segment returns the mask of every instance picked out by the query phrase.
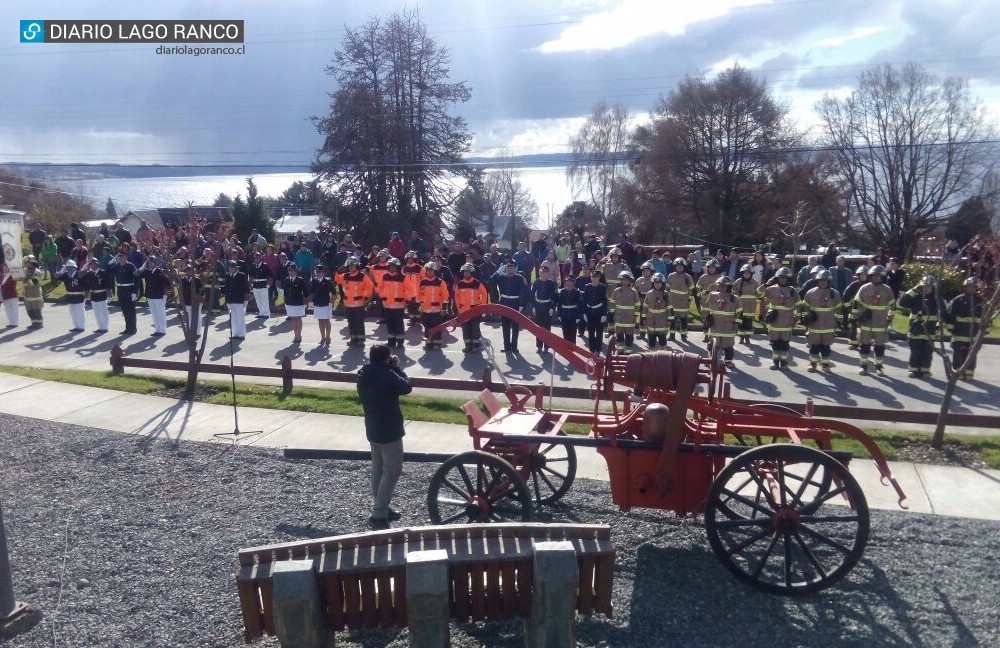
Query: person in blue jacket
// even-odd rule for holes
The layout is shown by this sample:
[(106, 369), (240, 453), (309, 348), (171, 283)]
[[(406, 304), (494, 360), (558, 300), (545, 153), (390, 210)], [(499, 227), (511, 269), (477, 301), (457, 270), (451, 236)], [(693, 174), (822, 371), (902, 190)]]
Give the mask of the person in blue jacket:
[(370, 444), (372, 457), (371, 486), (374, 502), (370, 522), (374, 529), (387, 529), (390, 521), (398, 520), (401, 516), (389, 506), (394, 488), (402, 472), (404, 424), (399, 402), (400, 397), (413, 391), (410, 381), (399, 365), (398, 357), (393, 356), (387, 344), (376, 344), (369, 351), (369, 363), (362, 367), (358, 374), (357, 389), (364, 411), (366, 436)]

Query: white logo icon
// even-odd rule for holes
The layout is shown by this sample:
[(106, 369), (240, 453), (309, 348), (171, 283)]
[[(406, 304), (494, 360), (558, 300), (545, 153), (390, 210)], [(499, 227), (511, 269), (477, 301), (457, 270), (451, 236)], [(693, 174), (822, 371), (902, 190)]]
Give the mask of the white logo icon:
[(38, 35), (42, 33), (42, 26), (38, 23), (29, 23), (27, 30), (22, 32), (23, 38), (28, 41), (33, 41)]

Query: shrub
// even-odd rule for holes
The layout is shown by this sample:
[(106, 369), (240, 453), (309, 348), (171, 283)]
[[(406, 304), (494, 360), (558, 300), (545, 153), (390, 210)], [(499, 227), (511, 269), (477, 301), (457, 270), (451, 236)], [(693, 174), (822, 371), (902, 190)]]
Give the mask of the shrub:
[(916, 286), (926, 274), (933, 276), (938, 280), (938, 290), (941, 297), (947, 301), (962, 292), (962, 284), (966, 276), (960, 269), (953, 266), (939, 263), (921, 263), (915, 262), (902, 265), (905, 275), (902, 289), (904, 292)]

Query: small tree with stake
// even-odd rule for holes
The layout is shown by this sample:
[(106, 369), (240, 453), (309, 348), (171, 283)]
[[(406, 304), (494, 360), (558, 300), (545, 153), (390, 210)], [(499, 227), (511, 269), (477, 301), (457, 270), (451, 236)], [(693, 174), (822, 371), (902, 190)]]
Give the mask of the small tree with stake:
[[(1000, 240), (978, 241), (975, 255), (970, 255), (970, 276), (974, 276), (978, 281), (977, 289), (973, 297), (973, 307), (970, 311), (977, 322), (971, 333), (968, 352), (964, 361), (958, 367), (953, 363), (951, 354), (945, 345), (944, 326), (938, 328), (936, 352), (941, 356), (945, 370), (946, 383), (935, 431), (932, 436), (931, 447), (940, 450), (943, 445), (946, 423), (952, 398), (958, 382), (968, 369), (973, 366), (994, 318), (1000, 315), (1000, 284), (996, 263), (1000, 258)], [(939, 312), (945, 313), (947, 309), (943, 296), (938, 291)]]

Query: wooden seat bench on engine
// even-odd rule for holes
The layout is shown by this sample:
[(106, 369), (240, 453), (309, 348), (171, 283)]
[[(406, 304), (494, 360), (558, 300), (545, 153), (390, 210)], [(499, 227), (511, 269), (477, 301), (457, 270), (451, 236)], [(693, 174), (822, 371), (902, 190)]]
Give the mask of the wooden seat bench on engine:
[(611, 596), (615, 549), (607, 525), (513, 523), (488, 525), (455, 525), (394, 529), (243, 549), (239, 553), (240, 567), (236, 577), (246, 641), (276, 633), (273, 580), (274, 567), (279, 561), (311, 560), (326, 627), (331, 631), (378, 627), (406, 627), (408, 623), (406, 600), (406, 575), (407, 553), (443, 549), (448, 555), (449, 603), (450, 619), (461, 622), (531, 616), (534, 548), (536, 542), (569, 541), (575, 551), (579, 570), (576, 609), (580, 614), (612, 614)]

